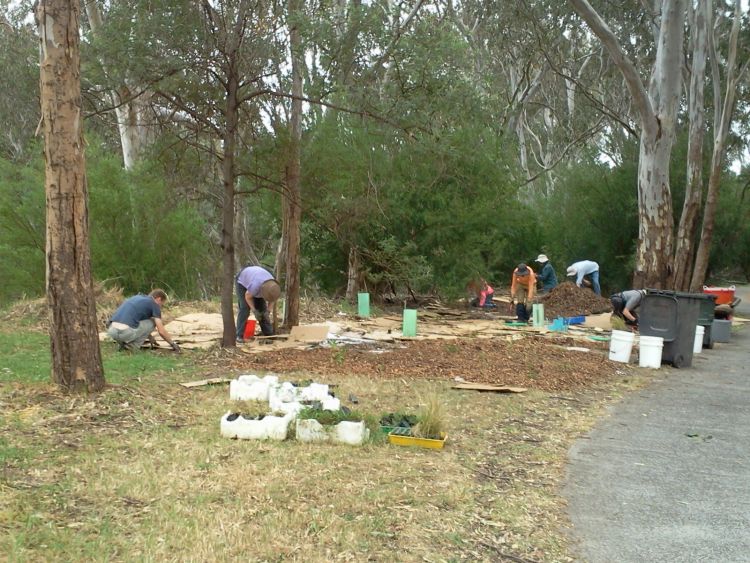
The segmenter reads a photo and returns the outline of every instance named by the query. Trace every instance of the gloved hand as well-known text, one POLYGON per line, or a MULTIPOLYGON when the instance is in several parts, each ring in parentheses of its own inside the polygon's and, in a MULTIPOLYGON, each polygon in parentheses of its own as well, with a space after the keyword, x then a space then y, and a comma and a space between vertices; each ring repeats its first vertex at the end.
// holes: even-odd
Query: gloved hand
POLYGON ((177 353, 181 353, 181 350, 179 346, 176 342, 173 341, 170 345, 171 345, 172 350, 177 353))

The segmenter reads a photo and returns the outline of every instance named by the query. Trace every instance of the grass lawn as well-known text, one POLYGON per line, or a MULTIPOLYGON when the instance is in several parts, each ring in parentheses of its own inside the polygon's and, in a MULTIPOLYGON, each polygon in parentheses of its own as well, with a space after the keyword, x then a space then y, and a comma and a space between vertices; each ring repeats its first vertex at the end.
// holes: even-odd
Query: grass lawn
POLYGON ((444 406, 449 437, 444 451, 400 448, 376 439, 362 447, 228 440, 219 435, 219 417, 235 409, 225 385, 185 389, 176 382, 222 375, 222 352, 173 354, 156 352, 119 353, 105 342, 102 347, 108 389, 96 396, 66 396, 49 383, 48 336, 31 330, 13 331, 0 331, 0 552, 12 561, 146 560, 151 561, 464 561, 570 561, 565 531, 564 502, 558 491, 568 446, 591 426, 605 405, 641 381, 623 378, 596 388, 556 395, 533 391, 514 395, 484 394, 451 390, 448 382, 398 380, 376 381, 352 375, 317 380, 338 385, 337 397, 358 396, 357 410, 372 414, 416 411, 422 397, 438 392, 444 406))

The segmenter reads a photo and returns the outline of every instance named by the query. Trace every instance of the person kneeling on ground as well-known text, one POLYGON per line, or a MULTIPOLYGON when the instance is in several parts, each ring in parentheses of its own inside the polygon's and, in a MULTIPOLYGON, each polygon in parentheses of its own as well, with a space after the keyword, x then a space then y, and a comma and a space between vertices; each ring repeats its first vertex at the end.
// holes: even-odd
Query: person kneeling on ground
POLYGON ((524 263, 521 263, 513 272, 512 276, 511 291, 511 308, 515 303, 515 310, 519 321, 524 322, 528 322, 529 318, 528 304, 533 301, 536 285, 536 278, 533 270, 524 263))
POLYGON ((470 303, 472 307, 487 308, 495 308, 496 306, 493 301, 494 293, 494 289, 483 279, 470 282, 468 288, 475 296, 470 303))
POLYGON ((167 294, 162 289, 155 289, 148 295, 139 294, 128 299, 121 304, 107 323, 107 334, 120 345, 120 350, 138 350, 147 339, 151 340, 151 334, 155 328, 159 334, 171 347, 176 352, 181 352, 180 348, 165 328, 161 319, 161 308, 167 300, 167 294))
POLYGON ((269 312, 269 306, 279 299, 281 291, 280 286, 271 273, 259 266, 249 266, 242 269, 236 277, 236 290, 238 301, 238 305, 236 341, 241 344, 245 342, 244 337, 245 326, 251 310, 259 324, 263 336, 272 336, 274 332, 269 312))
POLYGON ((610 299, 613 309, 612 316, 622 318, 628 326, 638 327, 638 317, 635 311, 639 308, 646 293, 646 290, 628 290, 619 293, 613 294, 610 299))

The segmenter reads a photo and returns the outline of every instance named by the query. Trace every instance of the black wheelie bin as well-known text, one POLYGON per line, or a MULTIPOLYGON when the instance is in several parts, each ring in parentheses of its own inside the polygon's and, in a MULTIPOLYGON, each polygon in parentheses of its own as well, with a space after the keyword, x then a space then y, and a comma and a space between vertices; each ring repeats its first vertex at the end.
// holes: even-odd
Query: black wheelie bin
POLYGON ((677 368, 692 366, 693 349, 700 308, 700 301, 696 294, 662 290, 648 289, 640 307, 639 326, 640 335, 663 337, 662 362, 671 364, 677 368))

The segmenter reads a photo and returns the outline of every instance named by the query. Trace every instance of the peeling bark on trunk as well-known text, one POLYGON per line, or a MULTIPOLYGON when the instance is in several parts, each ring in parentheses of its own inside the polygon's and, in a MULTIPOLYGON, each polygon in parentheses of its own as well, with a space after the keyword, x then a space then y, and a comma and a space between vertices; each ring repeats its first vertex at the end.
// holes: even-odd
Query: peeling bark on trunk
POLYGON ((673 222, 669 176, 669 158, 672 146, 671 139, 662 138, 653 144, 641 140, 638 174, 639 239, 636 251, 636 270, 634 274, 634 287, 668 288, 671 280, 671 260, 673 245, 673 222))
POLYGON ((703 147, 705 124, 704 97, 704 86, 708 48, 708 35, 707 22, 712 10, 710 0, 699 3, 691 15, 692 66, 688 94, 689 138, 687 160, 687 184, 685 198, 675 243, 674 275, 673 288, 679 291, 689 291, 693 266, 694 249, 701 205, 703 185, 702 169, 703 165, 703 147))
POLYGON ((50 333, 53 381, 66 390, 95 392, 102 389, 105 383, 98 337, 95 302, 90 260, 87 189, 81 107, 79 37, 79 3, 68 0, 40 0, 35 10, 41 49, 40 73, 41 109, 45 142, 45 169, 47 257, 47 299, 51 313, 50 333))

